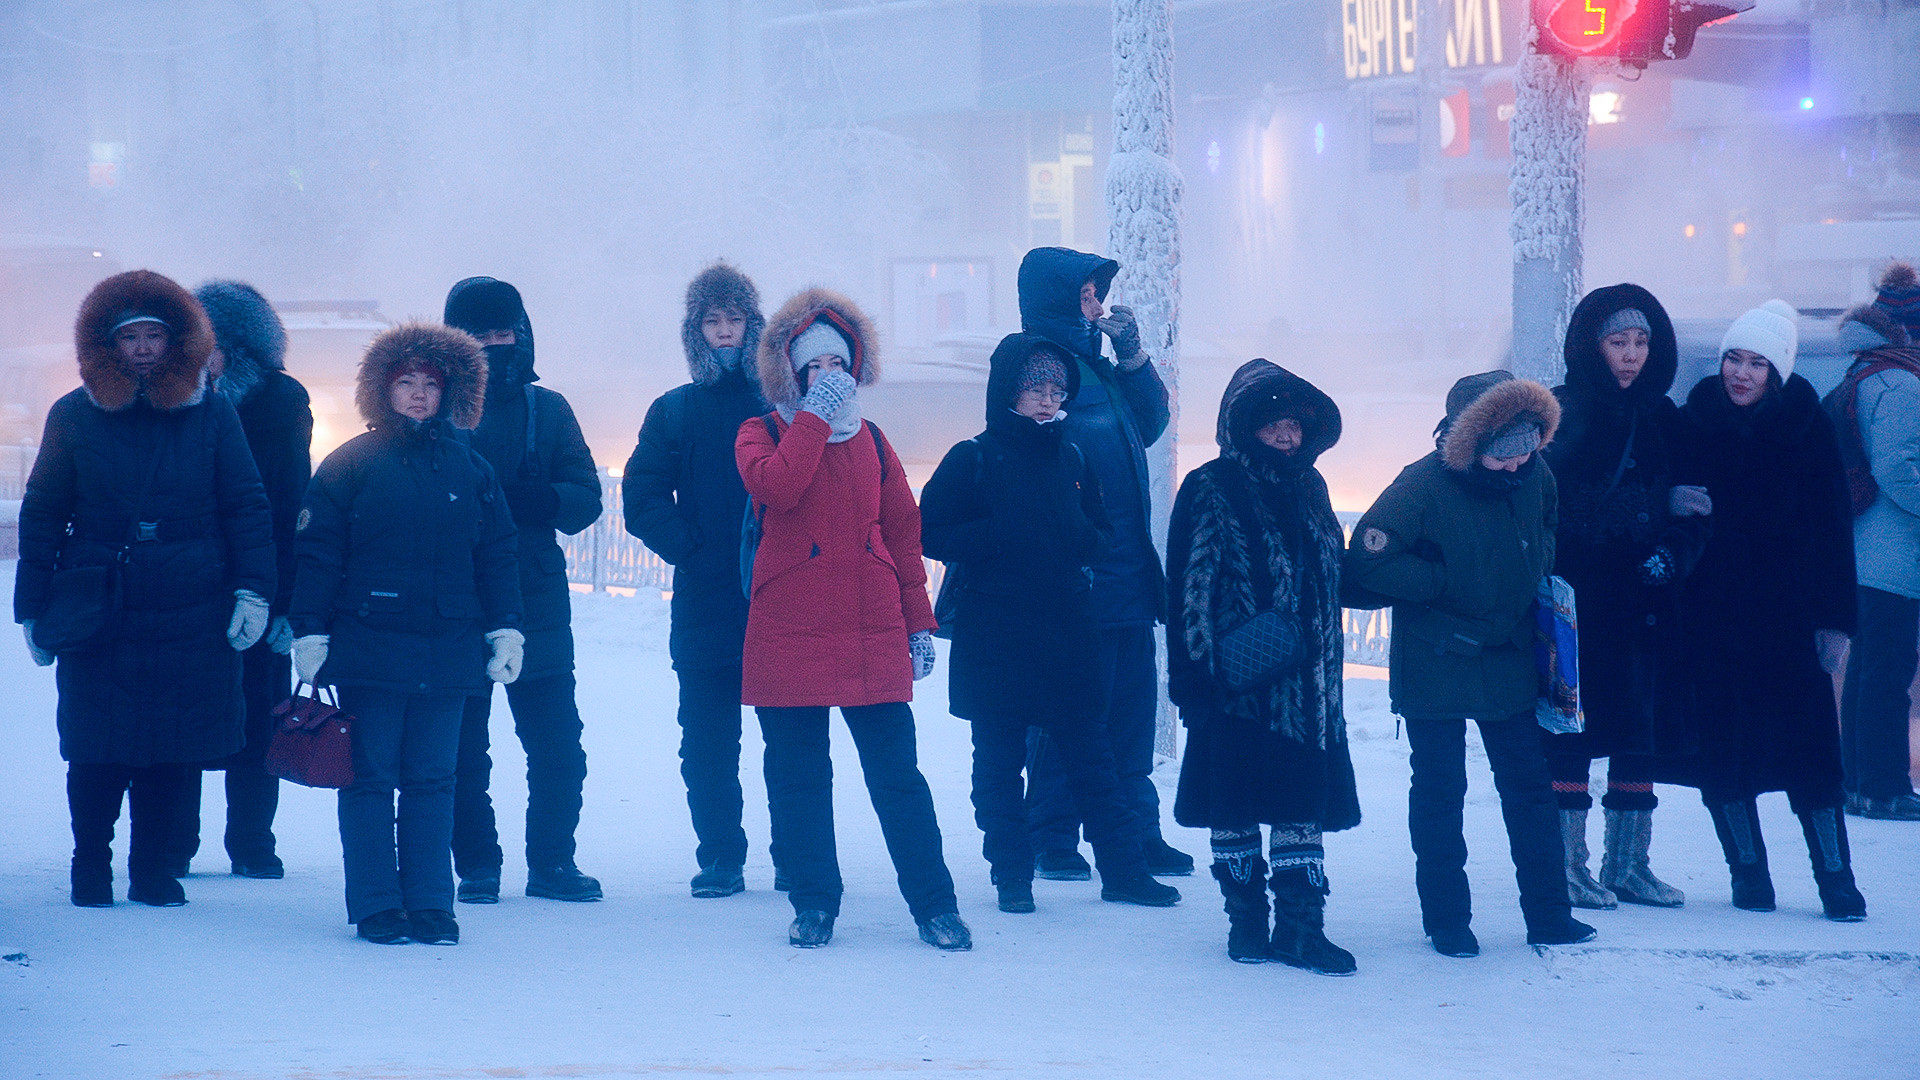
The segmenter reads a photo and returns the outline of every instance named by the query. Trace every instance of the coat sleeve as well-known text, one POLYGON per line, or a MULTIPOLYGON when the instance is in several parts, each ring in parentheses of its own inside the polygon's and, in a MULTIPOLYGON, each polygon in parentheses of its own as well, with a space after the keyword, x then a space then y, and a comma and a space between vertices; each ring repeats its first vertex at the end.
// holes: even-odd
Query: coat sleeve
MULTIPOLYGON (((1675 517, 1668 513, 1660 542, 1675 554, 1679 578, 1690 576, 1704 552, 1711 533, 1711 517, 1706 515, 1675 517)), ((1670 484, 1688 483, 1682 477, 1693 471, 1683 460, 1682 440, 1686 437, 1685 427, 1678 409, 1670 405, 1657 416, 1664 429, 1662 433, 1671 456, 1670 484)))
POLYGON ((598 470, 573 410, 564 396, 556 392, 544 391, 540 394, 542 402, 542 415, 552 427, 547 475, 559 500, 553 528, 566 535, 575 535, 592 526, 603 512, 603 496, 598 470))
MULTIPOLYGON (((1395 601, 1430 604, 1444 594, 1446 581, 1445 567, 1437 548, 1425 534, 1425 495, 1405 473, 1384 491, 1355 527, 1342 567, 1342 588, 1395 601)), ((1368 596, 1357 594, 1347 606, 1367 606, 1368 596)))
POLYGON ((272 613, 284 615, 289 609, 296 570, 296 521, 312 473, 311 445, 314 420, 308 393, 298 382, 289 377, 280 380, 284 404, 274 415, 274 432, 265 448, 255 454, 272 512, 276 560, 276 594, 270 598, 272 613))
POLYGON ((352 462, 353 447, 351 443, 323 461, 310 482, 299 513, 296 531, 296 575, 288 613, 294 634, 301 636, 329 633, 335 599, 343 583, 352 504, 358 487, 352 462))
MULTIPOLYGON (((744 486, 753 499, 776 511, 786 511, 797 507, 814 478, 831 432, 829 424, 814 413, 798 412, 776 445, 761 417, 751 418, 743 423, 736 436, 736 461, 744 486)), ((889 473, 905 483, 896 460, 889 473)), ((916 554, 918 547, 916 510, 915 539, 916 554)))
POLYGON ((1541 564, 1546 575, 1554 573, 1557 550, 1557 532, 1559 521, 1558 492, 1558 482, 1550 469, 1542 468, 1542 523, 1541 542, 1545 548, 1541 564))
POLYGON ((1154 363, 1150 360, 1133 372, 1117 371, 1117 383, 1125 399, 1144 446, 1152 446, 1169 427, 1171 416, 1168 391, 1154 363))
POLYGON ((901 605, 908 633, 933 630, 938 627, 927 591, 927 575, 922 556, 920 512, 899 459, 890 443, 869 423, 866 428, 876 440, 885 466, 885 477, 880 494, 880 524, 882 539, 894 564, 901 591, 901 605))
POLYGON ((1871 473, 1882 494, 1908 514, 1920 516, 1920 379, 1910 374, 1889 371, 1875 377, 1883 388, 1868 401, 1865 393, 1860 394, 1859 424, 1868 444, 1871 473))
POLYGON ((1114 531, 1112 521, 1106 510, 1097 471, 1082 453, 1081 458, 1080 497, 1083 527, 1088 531, 1081 539, 1080 552, 1090 565, 1099 559, 1101 553, 1111 541, 1114 531))
POLYGON ((479 488, 482 510, 473 549, 477 594, 480 600, 485 631, 520 627, 524 614, 517 550, 517 530, 500 484, 492 469, 478 453, 471 455, 480 473, 479 488))
POLYGON ((635 448, 626 465, 622 481, 623 516, 626 530, 670 564, 681 565, 700 545, 703 539, 676 497, 684 481, 686 437, 684 411, 671 396, 662 396, 652 404, 643 422, 635 448))
POLYGON ((20 622, 39 618, 45 609, 51 582, 68 526, 72 520, 78 495, 72 408, 64 399, 50 411, 44 427, 41 445, 29 477, 19 512, 19 555, 14 596, 14 618, 20 622))
POLYGON ((922 491, 920 510, 922 525, 921 536, 925 555, 948 564, 981 560, 992 553, 989 518, 976 484, 981 468, 982 453, 978 444, 969 440, 957 444, 950 449, 922 491))
POLYGON ((273 515, 255 460, 237 415, 225 398, 214 394, 207 399, 215 429, 216 504, 226 544, 231 588, 249 590, 269 601, 276 596, 277 556, 273 515))
POLYGON ((1838 630, 1852 636, 1857 627, 1858 608, 1852 503, 1835 433, 1824 410, 1815 410, 1806 441, 1804 526, 1795 532, 1802 546, 1803 576, 1797 587, 1815 628, 1838 630))

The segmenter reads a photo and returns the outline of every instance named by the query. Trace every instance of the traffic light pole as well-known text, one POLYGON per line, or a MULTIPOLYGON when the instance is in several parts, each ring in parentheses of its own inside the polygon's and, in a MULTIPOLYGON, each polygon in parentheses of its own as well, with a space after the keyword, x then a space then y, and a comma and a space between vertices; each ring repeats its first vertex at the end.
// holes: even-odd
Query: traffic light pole
POLYGON ((1517 375, 1555 385, 1564 375, 1561 345, 1572 311, 1583 293, 1583 245, 1587 128, 1594 61, 1527 52, 1519 63, 1515 80, 1515 110, 1510 130, 1513 159, 1510 176, 1511 216, 1510 231, 1513 245, 1511 370, 1517 375))

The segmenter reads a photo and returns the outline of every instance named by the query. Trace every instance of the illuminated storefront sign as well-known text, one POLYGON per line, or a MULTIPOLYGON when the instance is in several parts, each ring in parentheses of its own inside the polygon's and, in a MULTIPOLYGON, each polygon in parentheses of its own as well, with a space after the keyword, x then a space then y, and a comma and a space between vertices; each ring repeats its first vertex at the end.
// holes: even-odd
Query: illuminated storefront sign
MULTIPOLYGON (((1354 80, 1413 73, 1417 68, 1419 0, 1340 0, 1345 77, 1354 80)), ((1445 24, 1445 64, 1450 68, 1506 65, 1509 55, 1516 53, 1525 24, 1522 8, 1512 0, 1506 0, 1514 11, 1502 11, 1502 0, 1439 0, 1437 7, 1445 24)))

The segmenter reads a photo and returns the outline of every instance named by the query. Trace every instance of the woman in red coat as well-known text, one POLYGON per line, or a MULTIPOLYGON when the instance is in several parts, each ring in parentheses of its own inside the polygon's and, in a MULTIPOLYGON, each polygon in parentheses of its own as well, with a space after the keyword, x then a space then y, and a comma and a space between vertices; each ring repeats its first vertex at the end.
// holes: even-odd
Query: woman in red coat
POLYGON ((791 298, 766 326, 757 360, 762 392, 775 411, 741 425, 735 455, 761 534, 753 564, 743 668, 743 703, 755 706, 763 731, 772 833, 795 914, 790 943, 808 949, 829 942, 843 892, 834 839, 828 708, 839 706, 858 749, 864 774, 902 889, 923 940, 945 950, 971 948, 970 933, 960 918, 929 789, 918 767, 910 687, 933 669, 932 617, 921 556, 919 512, 897 457, 880 430, 860 417, 856 388, 877 380, 876 335, 870 321, 849 299, 826 290, 808 289, 791 298))

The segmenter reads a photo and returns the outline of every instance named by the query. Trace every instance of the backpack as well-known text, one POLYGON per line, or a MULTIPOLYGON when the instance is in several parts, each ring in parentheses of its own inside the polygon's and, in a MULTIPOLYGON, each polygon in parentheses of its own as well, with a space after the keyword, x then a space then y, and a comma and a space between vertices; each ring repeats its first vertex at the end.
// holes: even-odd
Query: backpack
MULTIPOLYGON (((764 534, 763 522, 766 508, 764 503, 757 505, 750 496, 744 509, 741 531, 739 562, 743 594, 751 598, 754 565, 758 547, 764 534)), ((887 466, 881 431, 872 421, 863 421, 863 426, 870 430, 880 469, 880 481, 883 487, 887 479, 887 466)), ((761 416, 773 443, 777 448, 780 438, 780 430, 772 412, 761 416)))
POLYGON ((1888 370, 1904 370, 1920 378, 1920 349, 1895 347, 1870 350, 1860 355, 1840 383, 1821 403, 1834 426, 1850 495, 1853 515, 1857 517, 1871 507, 1878 497, 1880 489, 1872 474, 1871 463, 1867 458, 1859 423, 1857 394, 1859 382, 1888 370))

